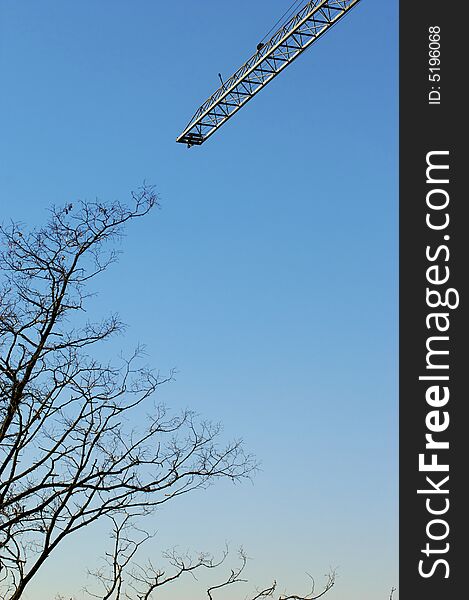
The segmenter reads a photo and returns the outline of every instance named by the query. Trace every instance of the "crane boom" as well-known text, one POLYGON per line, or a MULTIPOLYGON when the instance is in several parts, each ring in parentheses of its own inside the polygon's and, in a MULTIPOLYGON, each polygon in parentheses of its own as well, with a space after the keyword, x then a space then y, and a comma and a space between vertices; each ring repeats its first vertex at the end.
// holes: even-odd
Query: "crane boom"
POLYGON ((206 140, 255 95, 288 65, 330 28, 352 8, 357 4, 360 0, 311 0, 281 28, 275 33, 265 45, 259 44, 257 52, 210 96, 200 107, 182 133, 177 137, 176 141, 190 146, 202 144, 206 140))

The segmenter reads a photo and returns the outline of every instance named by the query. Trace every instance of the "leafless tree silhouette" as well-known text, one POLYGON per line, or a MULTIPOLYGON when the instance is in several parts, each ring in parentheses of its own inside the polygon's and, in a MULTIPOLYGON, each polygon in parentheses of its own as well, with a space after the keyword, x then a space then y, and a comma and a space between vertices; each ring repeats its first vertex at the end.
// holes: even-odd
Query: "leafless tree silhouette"
MULTIPOLYGON (((102 600, 150 600, 154 593, 188 575, 195 576, 200 571, 219 569, 225 564, 228 557, 227 547, 218 559, 204 552, 196 555, 178 553, 175 549, 162 555, 167 565, 166 569, 157 568, 150 560, 142 565, 132 562, 140 547, 150 537, 145 531, 137 530, 129 518, 125 518, 119 522, 113 520, 113 549, 106 556, 102 567, 90 573, 98 584, 99 591, 86 590, 90 597, 102 600)), ((316 594, 314 579, 310 577, 311 581, 310 591, 304 595, 290 595, 278 593, 276 580, 268 587, 256 590, 252 596, 242 595, 247 600, 259 600, 270 598, 277 600, 317 600, 327 593, 334 585, 336 580, 336 571, 331 570, 322 589, 316 594)), ((223 597, 222 592, 225 588, 236 584, 249 582, 243 577, 248 558, 242 548, 238 552, 238 567, 230 569, 225 578, 207 588, 205 595, 205 600, 216 600, 223 597)))
MULTIPOLYGON (((151 562, 139 563, 137 553, 151 535, 144 529, 142 518, 178 496, 205 487, 220 478, 238 481, 251 475, 256 466, 253 458, 245 452, 241 441, 221 442, 221 427, 199 419, 190 411, 175 413, 152 399, 158 387, 171 379, 141 365, 141 347, 114 362, 104 362, 89 352, 97 345, 122 332, 124 327, 116 314, 96 323, 86 318, 91 282, 118 258, 114 242, 122 236, 125 224, 145 215, 159 203, 153 188, 145 185, 133 194, 130 208, 118 203, 80 202, 51 210, 47 225, 29 232, 18 223, 0 227, 0 598, 7 600, 18 600, 45 563, 66 538, 101 521, 109 521, 113 546, 100 566, 89 573, 94 583, 86 590, 89 597, 104 600, 151 600, 160 589, 196 572, 224 569, 228 554, 226 549, 218 559, 208 554, 181 554, 173 550, 163 555, 164 570, 151 562)), ((323 588, 316 594, 314 582, 306 595, 288 595, 277 592, 277 583, 258 589, 250 599, 313 600, 321 598, 335 584, 335 572, 330 573, 323 588)), ((206 600, 217 600, 227 587, 245 582, 246 553, 239 551, 239 565, 206 590, 206 600)))
MULTIPOLYGON (((65 538, 105 517, 113 520, 115 539, 111 579, 102 578, 106 590, 101 599, 122 598, 122 574, 145 537, 136 541, 127 536, 130 520, 149 513, 178 496, 206 486, 220 477, 236 481, 250 475, 255 463, 245 452, 240 441, 220 445, 220 427, 198 420, 192 412, 171 413, 163 406, 154 404, 152 396, 160 385, 170 379, 140 365, 141 348, 114 364, 98 360, 89 353, 91 348, 123 330, 123 325, 115 314, 100 322, 86 321, 86 306, 91 294, 87 286, 117 258, 114 242, 128 222, 147 214, 158 202, 153 188, 145 185, 133 195, 130 209, 118 203, 80 202, 52 209, 47 226, 28 232, 20 225, 1 226, 0 337, 0 597, 16 600, 65 538)), ((145 592, 138 591, 143 584, 135 570, 132 582, 136 598, 149 598, 152 590, 164 582, 164 576, 155 570, 151 585, 145 592)), ((204 556, 191 566, 175 557, 171 558, 177 572, 210 565, 204 556)))

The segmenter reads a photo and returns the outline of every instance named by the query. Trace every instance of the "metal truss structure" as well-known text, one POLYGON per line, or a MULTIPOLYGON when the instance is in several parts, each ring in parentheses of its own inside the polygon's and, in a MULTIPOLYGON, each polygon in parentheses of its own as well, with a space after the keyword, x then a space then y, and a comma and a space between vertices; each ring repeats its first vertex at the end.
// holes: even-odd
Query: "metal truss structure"
POLYGON ((207 139, 279 73, 329 29, 351 9, 357 4, 360 0, 311 0, 282 27, 275 33, 265 45, 259 44, 257 52, 210 96, 197 111, 188 125, 176 141, 191 146, 201 144, 207 139))

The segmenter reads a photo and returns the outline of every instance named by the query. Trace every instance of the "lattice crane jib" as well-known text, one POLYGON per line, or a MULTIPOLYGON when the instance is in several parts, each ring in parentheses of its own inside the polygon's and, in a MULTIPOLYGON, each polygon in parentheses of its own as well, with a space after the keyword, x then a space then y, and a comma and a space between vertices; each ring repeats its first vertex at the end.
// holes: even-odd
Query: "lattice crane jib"
POLYGON ((202 144, 206 140, 277 75, 355 6, 361 0, 312 0, 306 4, 264 44, 259 44, 256 53, 212 94, 198 109, 186 128, 178 137, 176 141, 190 146, 202 144))

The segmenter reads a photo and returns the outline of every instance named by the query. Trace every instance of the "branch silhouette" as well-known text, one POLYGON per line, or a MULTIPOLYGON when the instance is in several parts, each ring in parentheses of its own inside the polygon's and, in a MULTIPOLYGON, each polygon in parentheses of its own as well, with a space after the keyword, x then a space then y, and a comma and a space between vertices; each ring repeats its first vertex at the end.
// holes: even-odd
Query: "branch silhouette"
POLYGON ((172 379, 172 373, 164 376, 142 365, 143 347, 121 357, 115 364, 104 362, 89 353, 93 347, 124 331, 124 326, 116 314, 96 323, 85 318, 91 282, 118 258, 114 243, 123 235, 124 225, 147 214, 159 202, 153 188, 145 185, 132 195, 131 208, 118 203, 82 202, 52 209, 47 226, 28 232, 18 223, 0 227, 1 254, 0 315, 0 595, 9 600, 16 600, 64 539, 104 518, 111 519, 116 535, 114 587, 103 598, 119 597, 122 572, 139 545, 127 537, 129 519, 145 516, 161 505, 223 477, 235 481, 250 476, 255 466, 253 458, 245 453, 240 440, 221 444, 221 426, 199 420, 192 411, 173 413, 152 399, 158 387, 172 379))

